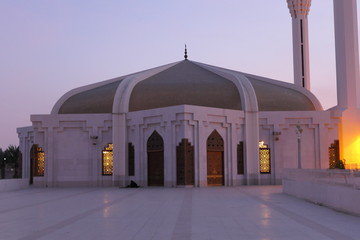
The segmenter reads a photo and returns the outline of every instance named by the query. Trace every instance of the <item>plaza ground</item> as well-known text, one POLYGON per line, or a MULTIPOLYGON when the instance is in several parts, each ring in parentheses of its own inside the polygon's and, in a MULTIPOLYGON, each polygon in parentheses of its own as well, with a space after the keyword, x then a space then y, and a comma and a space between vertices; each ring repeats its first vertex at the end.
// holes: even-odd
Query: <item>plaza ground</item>
POLYGON ((137 240, 144 239, 165 240, 242 239, 246 240, 257 239, 261 240, 282 239, 317 240, 326 239, 343 240, 360 239, 360 217, 339 212, 282 194, 282 186, 245 186, 241 187, 174 188, 140 188, 136 189, 122 188, 30 188, 23 190, 0 193, 0 239, 8 240, 15 239, 62 239, 118 239, 123 240, 132 239, 137 240))

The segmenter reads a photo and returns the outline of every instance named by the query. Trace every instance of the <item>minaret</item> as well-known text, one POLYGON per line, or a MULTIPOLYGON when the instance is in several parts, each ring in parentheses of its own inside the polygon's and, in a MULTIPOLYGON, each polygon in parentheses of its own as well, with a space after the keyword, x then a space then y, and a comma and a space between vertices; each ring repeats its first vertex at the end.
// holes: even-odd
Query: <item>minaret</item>
POLYGON ((336 59, 337 88, 338 106, 339 110, 344 110, 348 108, 360 108, 359 93, 359 56, 358 37, 357 14, 356 0, 334 0, 334 13, 335 35, 336 59))
POLYGON ((310 90, 309 53, 308 30, 308 14, 310 10, 311 0, 287 0, 288 6, 292 19, 293 46, 293 54, 294 76, 294 83, 307 89, 310 90))
POLYGON ((334 13, 335 35, 336 61, 337 88, 338 102, 337 108, 341 113, 341 122, 339 127, 340 147, 340 154, 341 159, 346 159, 346 168, 353 168, 360 167, 360 103, 359 60, 358 34, 357 17, 357 11, 356 0, 334 0, 334 13))

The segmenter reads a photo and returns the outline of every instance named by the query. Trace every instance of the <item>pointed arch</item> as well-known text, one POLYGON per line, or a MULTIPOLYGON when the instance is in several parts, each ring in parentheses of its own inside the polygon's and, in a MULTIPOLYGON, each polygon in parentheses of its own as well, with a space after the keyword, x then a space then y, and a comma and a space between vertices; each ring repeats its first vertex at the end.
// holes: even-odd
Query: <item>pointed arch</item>
POLYGON ((207 140, 207 147, 208 151, 224 151, 224 143, 223 139, 219 133, 215 130, 209 135, 209 136, 207 140))
POLYGON ((163 139, 160 134, 159 135, 157 131, 154 131, 147 141, 147 145, 148 167, 148 186, 164 186, 164 143, 163 139))
POLYGON ((207 140, 207 184, 210 186, 215 186, 224 185, 224 141, 220 134, 215 130, 209 135, 209 136, 207 140))

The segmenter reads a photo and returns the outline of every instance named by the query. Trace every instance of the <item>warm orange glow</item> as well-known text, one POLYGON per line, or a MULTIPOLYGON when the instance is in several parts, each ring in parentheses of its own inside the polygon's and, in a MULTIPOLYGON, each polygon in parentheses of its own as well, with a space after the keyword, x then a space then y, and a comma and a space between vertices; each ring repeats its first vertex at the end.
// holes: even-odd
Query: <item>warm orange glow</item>
POLYGON ((37 156, 35 170, 35 176, 44 176, 45 166, 45 156, 44 152, 41 147, 37 147, 37 156))
POLYGON ((340 125, 339 133, 340 141, 340 159, 345 161, 345 169, 356 169, 360 168, 360 113, 359 109, 355 108, 349 108, 342 113, 342 117, 340 125))
POLYGON ((346 146, 344 144, 343 148, 342 159, 345 159, 345 168, 348 169, 359 169, 360 167, 360 138, 359 136, 356 140, 346 146))

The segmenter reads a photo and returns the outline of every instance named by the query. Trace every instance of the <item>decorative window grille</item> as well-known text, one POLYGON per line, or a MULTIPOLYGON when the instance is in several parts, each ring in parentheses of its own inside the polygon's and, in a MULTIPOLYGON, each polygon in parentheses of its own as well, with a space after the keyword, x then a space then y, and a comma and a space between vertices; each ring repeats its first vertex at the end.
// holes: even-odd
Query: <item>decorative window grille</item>
POLYGON ((135 161, 134 157, 135 157, 134 145, 131 144, 133 143, 128 143, 128 175, 130 176, 134 176, 135 174, 135 161))
POLYGON ((332 169, 338 168, 338 167, 340 160, 339 144, 339 140, 335 140, 334 143, 331 144, 328 150, 329 156, 329 168, 332 169))
POLYGON ((222 138, 219 133, 215 130, 210 134, 210 135, 207 140, 207 151, 224 151, 224 142, 222 138))
POLYGON ((164 143, 163 139, 160 134, 156 131, 154 131, 147 141, 147 162, 148 182, 148 186, 164 186, 164 143))
POLYGON ((189 139, 182 139, 182 140, 176 148, 177 153, 176 151, 177 173, 177 185, 194 185, 195 182, 194 177, 194 148, 188 140, 189 139))
POLYGON ((44 152, 41 147, 36 147, 35 167, 35 172, 34 176, 44 176, 45 168, 45 156, 44 152))
POLYGON ((242 175, 244 174, 244 143, 241 141, 237 146, 237 174, 242 175))
POLYGON ((271 161, 270 148, 267 147, 269 146, 263 143, 265 142, 261 141, 259 143, 259 155, 260 169, 260 173, 263 174, 270 174, 271 172, 271 161))
POLYGON ((160 134, 156 131, 155 130, 149 138, 147 144, 147 150, 148 152, 152 152, 163 151, 164 149, 164 143, 162 138, 160 134))
POLYGON ((112 175, 113 173, 113 144, 108 144, 104 149, 102 152, 102 174, 105 175, 112 175))

